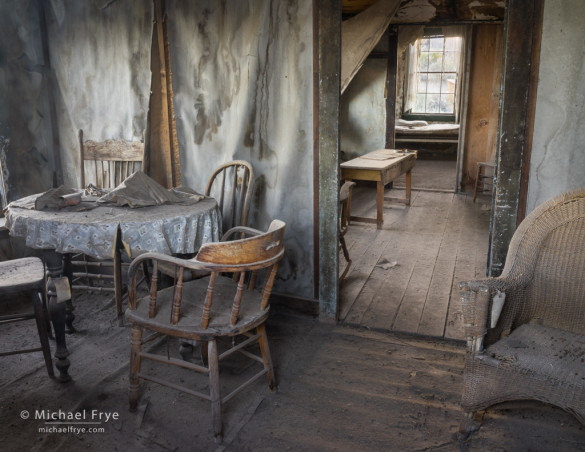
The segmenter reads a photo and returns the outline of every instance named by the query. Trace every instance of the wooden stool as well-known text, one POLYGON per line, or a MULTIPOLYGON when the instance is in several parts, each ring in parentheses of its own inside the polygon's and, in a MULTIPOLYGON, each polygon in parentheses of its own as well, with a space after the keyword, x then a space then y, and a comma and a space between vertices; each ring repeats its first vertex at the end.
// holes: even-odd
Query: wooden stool
POLYGON ((493 185, 493 181, 494 173, 493 175, 494 164, 486 162, 477 162, 477 173, 475 182, 474 191, 473 202, 475 202, 478 192, 483 192, 492 191, 493 185), (486 174, 486 169, 491 169, 490 174, 486 174))
POLYGON ((0 262, 0 293, 5 301, 5 295, 13 295, 25 292, 32 293, 33 312, 0 316, 0 323, 7 323, 35 319, 40 340, 41 347, 32 349, 26 349, 4 352, 0 353, 1 356, 42 351, 49 376, 54 377, 54 372, 48 338, 48 319, 46 305, 46 284, 44 263, 38 258, 32 257, 0 262))

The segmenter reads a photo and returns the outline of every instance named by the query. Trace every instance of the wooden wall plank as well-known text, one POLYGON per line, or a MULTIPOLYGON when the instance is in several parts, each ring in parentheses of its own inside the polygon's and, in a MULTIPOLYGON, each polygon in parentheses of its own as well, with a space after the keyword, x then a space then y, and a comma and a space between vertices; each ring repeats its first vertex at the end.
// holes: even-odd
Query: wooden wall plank
POLYGON ((477 162, 493 162, 495 158, 500 91, 503 25, 473 25, 472 50, 471 49, 472 60, 469 84, 467 115, 465 123, 465 134, 463 174, 461 180, 464 187, 469 188, 474 186, 477 169, 477 162))

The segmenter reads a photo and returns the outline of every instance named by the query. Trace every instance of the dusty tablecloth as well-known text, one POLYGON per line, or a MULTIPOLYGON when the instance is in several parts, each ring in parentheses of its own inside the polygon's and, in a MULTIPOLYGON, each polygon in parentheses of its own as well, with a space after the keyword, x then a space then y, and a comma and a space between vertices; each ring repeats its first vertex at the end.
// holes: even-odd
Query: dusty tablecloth
POLYGON ((166 204, 178 204, 187 205, 194 204, 201 200, 203 196, 191 190, 179 189, 166 189, 141 171, 137 171, 127 178, 114 189, 97 200, 100 203, 114 203, 121 206, 127 205, 134 208, 166 204))
MULTIPOLYGON (((61 210, 54 211, 26 209, 12 205, 6 209, 6 224, 11 236, 23 238, 27 246, 36 249, 53 249, 60 253, 83 253, 98 259, 112 258, 117 233, 120 232, 123 244, 131 257, 144 252, 158 252, 166 254, 186 254, 196 252, 204 242, 219 241, 221 234, 221 217, 216 201, 212 198, 203 197, 199 202, 190 205, 168 204, 132 209, 127 206, 102 205, 92 210, 73 212, 61 210)), ((41 195, 32 195, 31 201, 41 195)))

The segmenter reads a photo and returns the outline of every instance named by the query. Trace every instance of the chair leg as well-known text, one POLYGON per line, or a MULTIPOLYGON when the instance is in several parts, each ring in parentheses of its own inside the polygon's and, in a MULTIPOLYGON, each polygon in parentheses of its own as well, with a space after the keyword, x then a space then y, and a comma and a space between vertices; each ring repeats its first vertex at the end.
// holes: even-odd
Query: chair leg
POLYGON ((48 338, 53 340, 55 339, 52 328, 50 315, 48 307, 46 298, 43 297, 41 308, 42 310, 42 315, 44 319, 45 323, 45 328, 47 332, 48 338))
POLYGON ((343 253, 345 259, 347 263, 345 268, 343 272, 340 274, 339 279, 339 283, 341 283, 347 274, 349 270, 352 263, 346 244, 345 240, 343 236, 340 236, 340 243, 343 253))
POLYGON ((471 435, 473 433, 479 430, 481 422, 481 417, 479 417, 477 412, 466 412, 464 420, 461 423, 458 430, 458 437, 459 441, 466 441, 471 435))
POLYGON ((208 350, 208 345, 207 341, 200 341, 200 347, 201 359, 204 366, 208 366, 209 359, 208 356, 209 355, 208 350))
POLYGON ((349 252, 347 248, 345 240, 343 236, 340 236, 340 242, 345 260, 347 261, 345 262, 351 262, 349 252))
POLYGON ((212 420, 215 439, 217 443, 222 441, 221 401, 219 378, 219 365, 217 345, 216 340, 213 339, 208 342, 208 358, 209 380, 211 403, 212 420))
POLYGON ((114 281, 115 299, 117 315, 119 326, 123 326, 124 319, 122 305, 122 271, 121 256, 120 249, 116 248, 114 255, 114 281))
POLYGON ((267 370, 267 377, 269 385, 270 390, 273 391, 276 389, 276 384, 274 374, 273 366, 270 353, 267 336, 264 324, 260 324, 256 329, 258 334, 260 334, 259 343, 263 361, 265 369, 267 370))
POLYGON ((35 291, 33 294, 33 305, 36 323, 47 371, 50 377, 54 377, 54 370, 51 355, 50 344, 49 346, 47 327, 47 321, 43 307, 41 292, 35 291))
POLYGON ((136 411, 139 397, 139 376, 141 364, 141 359, 140 352, 141 354, 142 336, 143 332, 141 327, 137 325, 132 325, 131 346, 130 369, 130 376, 129 395, 130 411, 136 411))

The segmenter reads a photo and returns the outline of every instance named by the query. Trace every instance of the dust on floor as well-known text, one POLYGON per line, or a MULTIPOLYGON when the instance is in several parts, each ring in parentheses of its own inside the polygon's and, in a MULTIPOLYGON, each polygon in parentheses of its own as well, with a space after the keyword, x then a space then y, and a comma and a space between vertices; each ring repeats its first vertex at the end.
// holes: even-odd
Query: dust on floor
MULTIPOLYGON (((486 411, 481 429, 465 442, 459 442, 456 433, 463 416, 459 407, 465 349, 459 344, 321 323, 316 319, 296 314, 283 308, 273 309, 267 326, 279 389, 272 394, 263 380, 258 381, 224 405, 224 443, 218 446, 213 440, 209 403, 153 383, 142 384, 139 408, 136 413, 129 412, 127 396, 130 338, 129 327, 117 327, 111 300, 95 295, 76 302, 76 333, 67 337, 70 353, 72 382, 63 385, 47 377, 40 353, 1 358, 0 429, 4 451, 100 450, 204 451, 211 450, 240 451, 340 451, 505 450, 585 450, 585 428, 570 415, 558 409, 539 404, 510 405, 486 411), (38 418, 45 412, 59 412, 83 415, 98 424, 77 424, 69 420, 57 425, 38 418), (99 432, 73 433, 74 428, 99 428, 99 432), (47 433, 51 427, 58 432, 47 433)), ((29 327, 22 324, 2 330, 3 345, 34 337, 34 325, 29 327)), ((152 366, 152 371, 170 373, 180 382, 204 391, 205 383, 188 371, 152 366)), ((221 380, 229 386, 239 378, 236 369, 229 367, 221 369, 221 380)), ((178 344, 171 343, 169 349, 172 354, 178 353, 178 344)), ((165 344, 154 346, 164 351, 165 344)))

